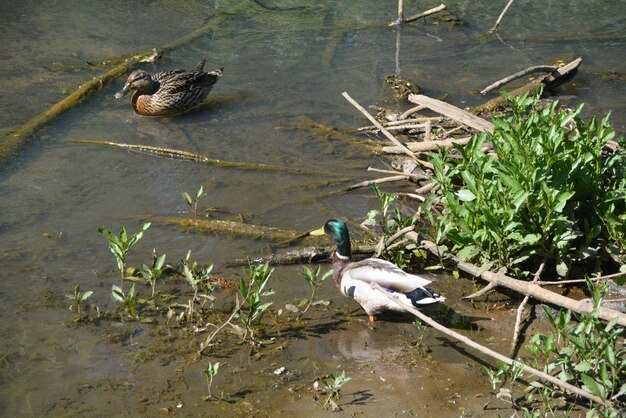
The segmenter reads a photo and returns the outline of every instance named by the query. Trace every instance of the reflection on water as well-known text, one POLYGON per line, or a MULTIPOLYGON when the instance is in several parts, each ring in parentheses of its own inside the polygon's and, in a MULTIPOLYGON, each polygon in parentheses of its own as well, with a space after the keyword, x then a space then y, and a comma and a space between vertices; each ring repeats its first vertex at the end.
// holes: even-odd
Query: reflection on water
MULTIPOLYGON (((328 197, 328 191, 310 185, 340 177, 364 178, 367 165, 380 164, 350 146, 298 129, 277 129, 295 124, 304 116, 332 127, 348 130, 365 122, 339 94, 346 90, 364 106, 392 99, 383 78, 397 71, 433 96, 447 94, 451 102, 470 105, 484 100, 470 92, 523 67, 583 56, 583 63, 575 82, 563 87, 560 93, 588 103, 588 115, 615 109, 613 120, 618 130, 624 132, 624 83, 621 77, 601 77, 608 70, 624 74, 623 37, 611 36, 624 12, 623 2, 594 2, 595 19, 587 19, 587 7, 563 15, 560 3, 515 5, 500 26, 501 41, 485 34, 501 10, 488 1, 458 1, 446 4, 465 24, 453 27, 428 20, 397 29, 384 24, 395 18, 395 8, 376 1, 349 2, 284 0, 271 5, 293 10, 260 7, 257 2, 219 1, 94 2, 7 0, 0 7, 3 41, 0 59, 0 132, 3 136, 61 99, 83 82, 108 70, 101 62, 158 46, 179 38, 235 7, 238 11, 216 29, 167 52, 159 66, 143 65, 148 72, 191 67, 201 58, 207 58, 207 68, 224 67, 226 73, 211 93, 213 103, 172 121, 134 116, 128 101, 111 97, 123 85, 124 76, 41 129, 0 167, 0 234, 1 286, 0 329, 4 337, 0 343, 0 407, 10 415, 58 415, 65 411, 99 415, 75 400, 81 393, 94 399, 107 392, 112 414, 131 414, 139 412, 136 399, 146 381, 155 378, 144 369, 133 371, 129 353, 150 340, 140 325, 127 345, 111 344, 92 326, 66 327, 72 316, 64 297, 79 282, 84 290, 95 290, 92 301, 104 309, 115 308, 109 296, 111 280, 116 277, 113 261, 96 227, 138 229, 142 219, 153 214, 173 215, 187 209, 180 193, 204 185, 208 195, 203 204, 258 224, 305 230, 318 225, 330 217, 361 218, 376 204, 368 192, 328 197), (329 177, 250 172, 133 153, 114 148, 74 143, 70 139, 103 140, 175 148, 225 160, 253 162, 319 170, 329 177)), ((271 253, 272 248, 264 242, 183 232, 172 226, 154 225, 130 254, 130 266, 149 261, 154 247, 174 264, 191 248, 194 259, 215 263, 220 273, 232 276, 235 272, 219 268, 228 259, 271 253)), ((303 291, 297 269, 276 270, 276 291, 292 295, 303 291)), ((319 351, 349 350, 355 358, 355 347, 364 347, 357 338, 329 348, 318 338, 319 351)), ((365 355, 372 359, 395 348, 370 344, 365 355)), ((194 384, 204 384, 201 373, 194 384)), ((367 342, 369 331, 358 337, 367 342)))

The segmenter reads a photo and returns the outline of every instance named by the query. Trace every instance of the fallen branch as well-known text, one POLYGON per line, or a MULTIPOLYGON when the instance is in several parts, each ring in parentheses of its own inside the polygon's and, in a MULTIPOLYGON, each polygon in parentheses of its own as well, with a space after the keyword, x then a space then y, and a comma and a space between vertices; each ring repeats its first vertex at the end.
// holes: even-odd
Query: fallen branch
MULTIPOLYGON (((436 151, 440 148, 452 148, 455 144, 460 145, 466 145, 472 137, 464 137, 466 138, 437 140, 420 142, 414 142, 406 143, 405 146, 410 150, 415 153, 425 152, 436 151)), ((382 147, 383 152, 391 154, 398 154, 402 153, 398 147, 392 146, 382 147)))
POLYGON ((168 148, 157 147, 146 145, 120 143, 107 141, 71 139, 70 142, 112 146, 122 148, 141 153, 176 159, 199 162, 227 168, 235 168, 245 170, 270 171, 273 172, 286 172, 292 174, 319 175, 327 175, 327 173, 317 172, 298 169, 294 169, 287 167, 270 165, 255 163, 235 162, 211 158, 206 156, 185 151, 168 148))
POLYGON ((487 132, 492 133, 494 129, 493 123, 485 120, 469 112, 447 103, 424 95, 419 95, 411 94, 408 98, 409 101, 415 104, 426 106, 433 111, 452 119, 458 123, 469 127, 481 132, 487 132))
POLYGON ((203 219, 184 218, 168 216, 155 216, 150 218, 151 221, 167 224, 177 225, 181 227, 194 229, 203 232, 218 233, 271 241, 279 241, 294 240, 306 237, 309 231, 303 233, 298 231, 290 230, 284 230, 279 228, 256 225, 246 224, 239 222, 219 220, 203 219))
POLYGON ((514 0, 509 0, 509 1, 499 16, 496 22, 493 27, 489 30, 489 33, 492 33, 496 31, 501 21, 508 10, 512 4, 514 0))
POLYGON ((525 372, 536 376, 574 394, 601 405, 611 406, 612 403, 604 400, 581 389, 546 373, 509 358, 475 342, 469 338, 445 327, 422 313, 411 305, 405 303, 396 296, 387 291, 376 283, 372 283, 372 287, 380 293, 420 319, 435 329, 482 353, 511 366, 522 367, 525 372))
MULTIPOLYGON (((517 346, 519 335, 521 331, 522 315, 526 305, 529 301, 529 297, 530 296, 526 295, 518 306, 516 314, 516 320, 514 328, 513 337, 511 343, 511 357, 515 357, 515 353, 517 346)), ((544 269, 546 264, 546 260, 543 260, 537 271, 534 276, 532 283, 535 284, 539 281, 540 276, 544 269)))
MULTIPOLYGON (((562 67, 560 67, 550 74, 532 81, 521 87, 508 93, 513 97, 519 96, 525 93, 535 92, 542 83, 546 89, 552 89, 571 80, 576 75, 578 68, 582 61, 580 57, 562 67)), ((499 96, 481 105, 473 107, 469 110, 473 114, 491 113, 505 105, 508 100, 503 96, 499 96)))
POLYGON ((92 79, 83 84, 72 93, 48 109, 27 122, 7 135, 4 139, 0 141, 0 159, 6 158, 11 154, 28 138, 45 124, 58 116, 65 111, 80 103, 90 95, 127 72, 138 60, 137 58, 130 58, 117 65, 106 73, 98 77, 92 79))
POLYGON ((374 184, 379 184, 389 182, 393 182, 397 181, 406 180, 412 176, 405 174, 400 174, 398 175, 392 176, 370 180, 364 181, 347 187, 344 191, 349 191, 364 187, 367 187, 374 184))
POLYGON ((400 24, 409 23, 442 11, 446 9, 445 3, 436 7, 415 15, 408 18, 404 18, 402 8, 401 10, 402 5, 399 2, 398 20, 389 23, 388 26, 395 26, 400 24))
POLYGON ((533 66, 515 73, 502 79, 495 82, 483 89, 480 93, 484 95, 491 91, 496 89, 510 82, 536 72, 546 72, 551 73, 558 69, 558 66, 542 65, 533 66))
MULTIPOLYGON (((467 262, 462 261, 453 255, 446 254, 446 259, 451 261, 458 269, 471 275, 482 279, 499 286, 503 286, 507 288, 529 296, 548 304, 555 305, 582 314, 588 314, 592 312, 593 308, 593 304, 588 301, 583 300, 579 301, 574 300, 543 288, 537 284, 512 278, 503 274, 498 274, 488 271, 484 271, 479 267, 467 262)), ((617 323, 622 326, 626 326, 626 315, 618 311, 608 308, 600 307, 598 313, 598 317, 606 321, 617 319, 617 323)), ((427 240, 422 240, 421 245, 440 258, 444 252, 434 243, 427 240)), ((415 242, 419 239, 418 233, 411 232, 406 235, 415 242)))
POLYGON ((373 117, 360 105, 353 99, 349 95, 346 91, 341 94, 358 110, 365 116, 393 143, 400 148, 403 152, 416 161, 425 167, 432 170, 433 168, 432 164, 421 160, 417 159, 413 152, 412 152, 407 148, 388 131, 373 117))
MULTIPOLYGON (((251 261, 256 264, 263 264, 267 262, 271 265, 287 265, 311 263, 331 259, 336 247, 308 247, 295 250, 288 251, 284 253, 255 258, 251 261)), ((353 256, 370 256, 375 252, 375 247, 371 245, 358 245, 353 242, 352 249, 353 256)), ((237 259, 224 263, 228 267, 245 265, 249 264, 247 259, 237 259)))

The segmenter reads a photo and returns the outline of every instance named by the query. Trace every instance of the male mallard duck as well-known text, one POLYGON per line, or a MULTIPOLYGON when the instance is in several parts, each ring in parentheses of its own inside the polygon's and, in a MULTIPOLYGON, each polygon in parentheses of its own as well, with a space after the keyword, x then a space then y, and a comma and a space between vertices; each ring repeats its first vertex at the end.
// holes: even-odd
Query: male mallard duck
POLYGON ((173 70, 156 73, 152 75, 143 70, 135 70, 129 76, 122 90, 114 95, 117 100, 127 94, 130 90, 134 90, 131 100, 131 104, 136 113, 147 116, 173 116, 187 111, 199 104, 206 98, 212 87, 223 74, 223 67, 210 72, 204 72, 205 59, 202 59, 192 71, 182 70, 173 70))
POLYGON ((374 321, 374 314, 387 310, 406 312, 403 308, 371 287, 371 283, 375 282, 386 289, 387 291, 400 297, 403 301, 416 307, 436 303, 446 299, 429 289, 425 288, 431 281, 412 274, 408 274, 392 263, 381 259, 371 258, 356 262, 350 262, 351 247, 348 229, 343 220, 331 219, 320 229, 310 232, 310 235, 322 235, 327 234, 337 242, 337 250, 333 256, 333 278, 336 285, 342 294, 352 298, 361 305, 369 317, 371 325, 374 321))

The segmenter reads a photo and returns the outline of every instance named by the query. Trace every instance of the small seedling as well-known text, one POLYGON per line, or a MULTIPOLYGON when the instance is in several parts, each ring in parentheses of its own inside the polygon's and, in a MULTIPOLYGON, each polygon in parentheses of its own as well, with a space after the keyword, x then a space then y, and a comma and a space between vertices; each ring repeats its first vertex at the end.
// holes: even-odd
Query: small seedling
POLYGON ((195 218, 197 218, 197 213, 198 203, 208 195, 204 192, 202 184, 196 191, 196 195, 192 197, 186 192, 182 192, 182 196, 187 204, 192 210, 195 218))
POLYGON ((214 289, 210 282, 210 274, 214 266, 212 265, 200 267, 197 262, 190 263, 191 250, 188 250, 185 260, 182 260, 182 273, 184 278, 191 286, 194 291, 194 301, 197 299, 198 293, 201 290, 207 293, 211 293, 214 289))
POLYGON ((207 377, 208 395, 208 397, 205 397, 204 400, 208 400, 208 399, 212 398, 211 390, 212 384, 214 378, 218 373, 219 368, 220 364, 219 362, 212 363, 209 361, 204 371, 207 377))
POLYGON ((123 225, 118 236, 109 231, 109 230, 99 227, 97 232, 108 238, 108 242, 109 248, 115 257, 121 277, 121 284, 120 289, 122 289, 126 265, 126 258, 130 250, 136 243, 136 242, 142 238, 145 231, 150 227, 151 223, 144 223, 142 226, 140 231, 129 237, 123 225))
POLYGON ((345 383, 346 383, 352 379, 345 376, 345 371, 342 371, 341 374, 330 373, 327 377, 322 378, 321 381, 324 386, 324 389, 327 394, 327 397, 322 408, 326 408, 330 403, 332 411, 337 411, 341 409, 338 404, 341 397, 341 389, 345 383))
POLYGON ((274 302, 263 302, 262 300, 275 293, 272 289, 265 289, 274 270, 275 269, 269 267, 269 263, 253 265, 249 260, 249 267, 243 271, 249 279, 247 281, 241 276, 238 288, 242 301, 238 301, 239 311, 237 316, 245 327, 245 330, 242 339, 246 341, 248 334, 254 342, 254 323, 258 322, 264 313, 274 302))
POLYGON ((311 291, 311 295, 307 304, 300 314, 297 319, 299 320, 307 311, 310 307, 314 301, 315 295, 318 288, 327 278, 333 274, 333 270, 332 269, 323 274, 321 277, 319 275, 321 267, 319 264, 314 272, 307 266, 302 267, 302 273, 309 286, 311 291))
POLYGON ((166 258, 166 254, 163 254, 157 257, 156 250, 157 249, 153 249, 153 262, 152 267, 148 267, 146 264, 142 264, 140 268, 140 272, 146 283, 150 285, 152 290, 151 297, 153 298, 155 293, 156 281, 162 276, 163 272, 163 266, 166 258))
POLYGON ((136 284, 132 283, 128 292, 126 295, 121 288, 115 285, 112 286, 112 295, 114 299, 122 303, 126 312, 133 318, 137 319, 138 315, 136 306, 137 298, 137 294, 135 290, 135 285, 136 284))
POLYGON ((89 291, 83 292, 80 291, 80 285, 76 284, 74 288, 74 294, 65 294, 65 298, 73 301, 76 303, 76 307, 79 320, 82 313, 82 307, 84 303, 93 293, 93 291, 89 291))

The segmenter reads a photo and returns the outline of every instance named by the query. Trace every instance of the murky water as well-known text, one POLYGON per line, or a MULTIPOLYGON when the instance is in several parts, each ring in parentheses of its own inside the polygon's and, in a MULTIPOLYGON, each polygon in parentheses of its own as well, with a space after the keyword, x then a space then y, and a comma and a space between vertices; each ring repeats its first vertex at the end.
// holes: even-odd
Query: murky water
MULTIPOLYGON (((63 297, 77 284, 95 292, 91 301, 104 310, 115 310, 109 288, 117 279, 114 262, 97 227, 118 230, 122 224, 134 233, 147 215, 174 215, 187 209, 180 193, 203 185, 209 194, 203 205, 218 208, 232 218, 241 214, 248 222, 300 230, 316 227, 332 216, 361 220, 376 204, 370 191, 336 196, 318 182, 340 177, 367 178, 366 166, 385 164, 351 146, 294 127, 305 117, 344 131, 366 123, 340 95, 346 90, 363 105, 381 104, 392 95, 384 86, 384 76, 399 71, 433 97, 447 94, 452 103, 470 105, 484 100, 471 92, 526 66, 583 57, 583 63, 575 81, 559 91, 573 103, 586 102, 588 115, 614 111, 613 122, 620 135, 625 131, 624 30, 626 2, 588 2, 563 9, 562 2, 516 2, 500 26, 501 40, 486 34, 504 6, 481 1, 446 3, 464 23, 461 27, 422 21, 397 29, 384 25, 395 18, 395 4, 370 0, 356 2, 306 1, 265 2, 284 10, 264 8, 251 1, 156 1, 152 2, 98 1, 4 1, 0 5, 2 44, 0 52, 0 134, 5 135, 64 97, 85 81, 106 72, 103 61, 166 44, 217 18, 224 22, 208 33, 167 53, 156 69, 145 63, 147 71, 193 67, 200 58, 207 58, 207 67, 225 67, 225 74, 211 93, 215 103, 170 121, 134 116, 127 99, 113 100, 124 79, 114 82, 38 131, 0 165, 0 290, 3 300, 0 310, 0 407, 3 416, 118 416, 170 412, 188 416, 212 414, 290 416, 297 412, 323 413, 309 389, 317 376, 342 369, 354 379, 346 386, 343 409, 356 414, 435 414, 458 417, 460 409, 481 411, 475 395, 489 391, 476 366, 428 332, 418 331, 409 323, 385 322, 374 332, 365 328, 362 312, 327 283, 320 294, 346 315, 317 312, 314 328, 298 334, 281 324, 288 345, 258 360, 241 353, 225 358, 214 388, 227 394, 223 403, 201 402, 206 390, 204 363, 176 357, 177 350, 149 327, 132 323, 68 326, 74 316, 63 297), (142 155, 113 148, 75 143, 70 139, 104 140, 175 148, 226 160, 272 164, 324 172, 325 176, 267 173, 230 169, 142 155), (424 364, 408 364, 412 343, 421 338, 432 351, 424 364), (273 375, 279 366, 286 366, 290 377, 273 375), (116 332, 127 336, 119 343, 116 332)), ((268 254, 274 249, 264 242, 182 231, 174 226, 154 224, 130 254, 129 265, 150 262, 153 246, 173 264, 191 250, 193 259, 214 263, 218 272, 233 279, 239 270, 222 267, 229 259, 268 254)), ((279 268, 275 271, 276 307, 308 295, 298 268, 279 268)), ((447 295, 452 308, 472 317, 472 308, 447 295)), ((406 2, 407 16, 427 7, 406 2)))

